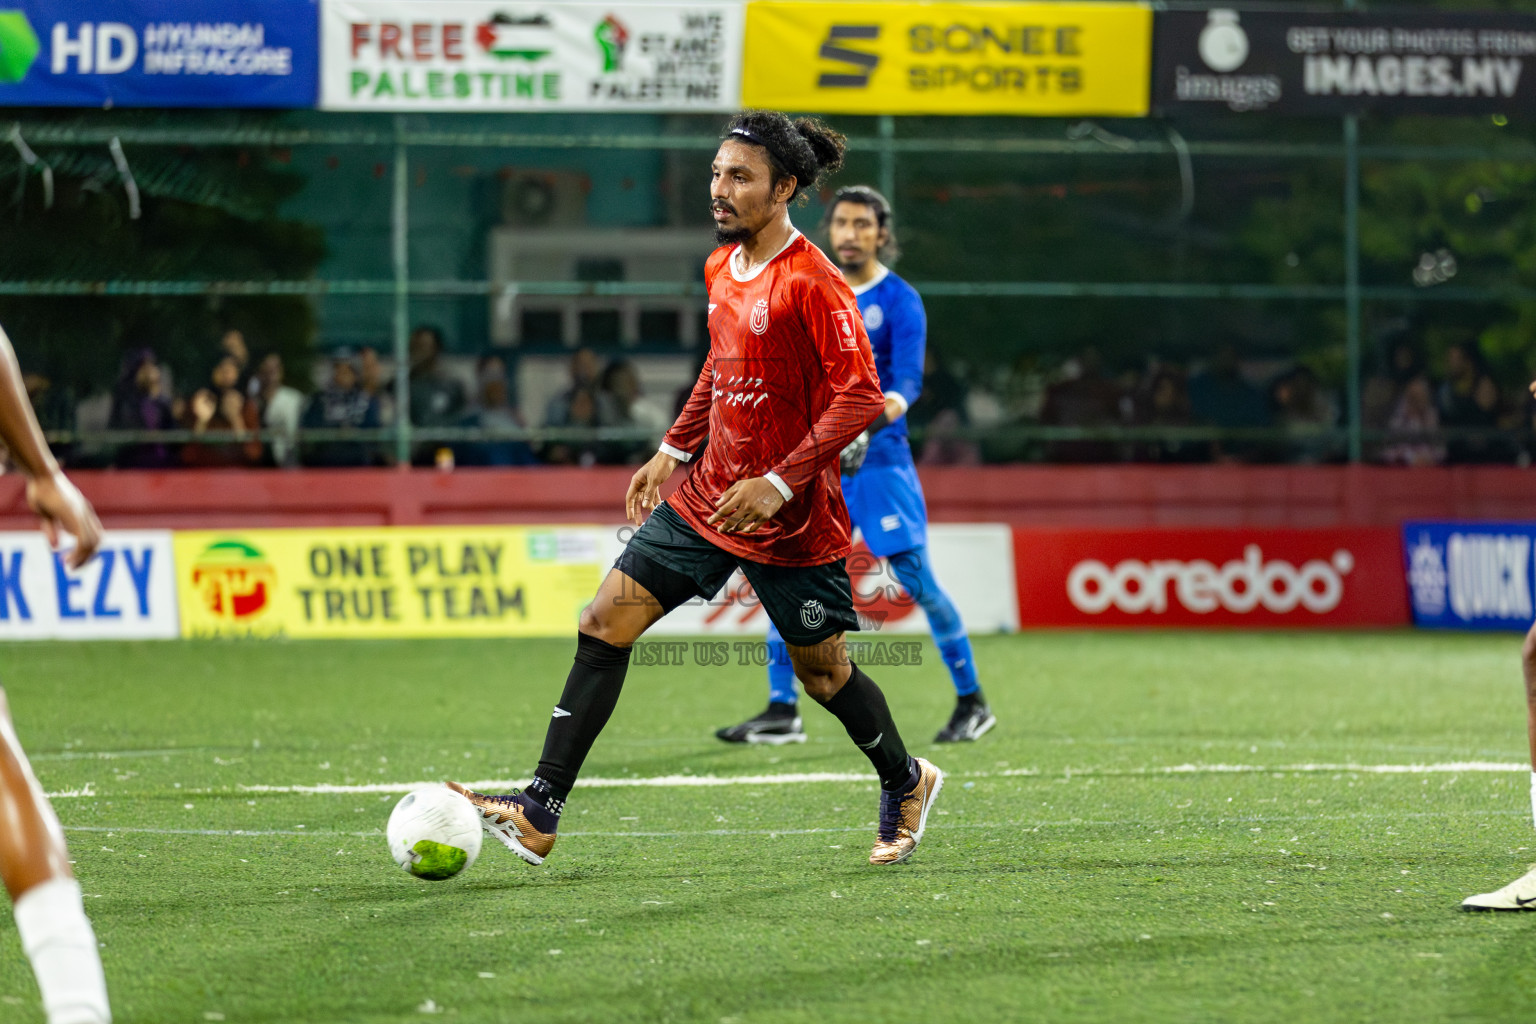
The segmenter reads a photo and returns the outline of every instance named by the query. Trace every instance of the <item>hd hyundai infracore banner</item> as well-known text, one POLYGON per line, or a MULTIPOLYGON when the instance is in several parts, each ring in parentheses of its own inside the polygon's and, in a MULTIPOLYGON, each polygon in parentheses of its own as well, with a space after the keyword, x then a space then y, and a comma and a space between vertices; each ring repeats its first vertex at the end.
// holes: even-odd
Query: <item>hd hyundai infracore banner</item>
POLYGON ((315 106, 318 75, 318 28, 316 0, 17 0, 0 5, 0 106, 302 108, 315 106))
POLYGON ((1536 107, 1536 85, 1529 66, 1536 57, 1536 17, 1512 14, 1377 10, 1358 12, 1257 11, 1216 8, 1203 11, 1160 11, 1155 27, 1153 105, 1159 113, 1218 111, 1337 115, 1371 111, 1400 114, 1471 114, 1508 112, 1536 107))

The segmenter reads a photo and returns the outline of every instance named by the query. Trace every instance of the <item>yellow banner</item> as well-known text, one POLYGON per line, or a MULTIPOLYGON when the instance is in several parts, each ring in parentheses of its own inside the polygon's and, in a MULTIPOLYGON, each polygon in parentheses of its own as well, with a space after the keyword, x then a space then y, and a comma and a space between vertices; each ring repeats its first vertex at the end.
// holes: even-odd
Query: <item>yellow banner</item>
POLYGON ((281 530, 186 531, 173 535, 182 636, 338 637, 569 636, 607 569, 601 560, 602 530, 596 527, 515 527, 507 526, 281 530))
POLYGON ((939 114, 1069 116, 1145 116, 1149 107, 1152 19, 1150 7, 1132 4, 1090 3, 963 4, 771 2, 748 3, 742 92, 745 105, 789 110, 858 114, 939 114))

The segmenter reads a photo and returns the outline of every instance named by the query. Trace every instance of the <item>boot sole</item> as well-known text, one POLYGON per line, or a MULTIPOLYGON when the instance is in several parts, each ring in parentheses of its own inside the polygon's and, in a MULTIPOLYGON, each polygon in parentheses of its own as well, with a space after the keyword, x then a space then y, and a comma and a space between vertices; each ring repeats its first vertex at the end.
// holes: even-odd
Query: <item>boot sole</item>
POLYGON ((493 825, 483 819, 482 824, 483 830, 494 837, 515 854, 532 866, 541 866, 545 858, 534 853, 521 844, 515 834, 493 825))

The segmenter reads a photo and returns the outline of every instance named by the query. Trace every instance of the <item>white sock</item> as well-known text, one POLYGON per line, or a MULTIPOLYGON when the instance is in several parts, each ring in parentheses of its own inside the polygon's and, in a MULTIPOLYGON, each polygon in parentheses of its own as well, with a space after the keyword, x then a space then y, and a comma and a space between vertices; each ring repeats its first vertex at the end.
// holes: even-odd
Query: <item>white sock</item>
POLYGON ((1533 820, 1533 824, 1536 824, 1536 769, 1533 768, 1531 780, 1531 793, 1533 820))
POLYGON ((28 889, 15 903, 14 914, 22 944, 36 975, 48 1024, 110 1024, 111 1017, 105 982, 94 931, 84 912, 80 886, 74 879, 60 878, 28 889))

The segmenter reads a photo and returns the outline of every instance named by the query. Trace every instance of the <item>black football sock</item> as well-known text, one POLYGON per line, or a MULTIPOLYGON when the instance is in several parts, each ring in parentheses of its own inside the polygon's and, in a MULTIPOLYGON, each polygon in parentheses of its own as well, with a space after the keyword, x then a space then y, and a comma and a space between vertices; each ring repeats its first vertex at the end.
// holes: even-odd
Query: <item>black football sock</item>
POLYGON ((583 763, 597 737, 611 716, 620 694, 630 658, 630 649, 614 645, 580 632, 573 665, 547 731, 543 752, 528 793, 558 817, 583 763))
POLYGON ((874 767, 884 789, 905 791, 910 788, 914 766, 894 723, 882 691, 856 664, 851 664, 851 677, 831 699, 820 703, 843 724, 853 742, 864 751, 874 767))
POLYGON ((794 718, 798 712, 798 707, 796 703, 788 702, 771 701, 763 717, 776 718, 794 718))
POLYGON ((564 805, 564 800, 554 798, 549 784, 536 776, 524 792, 523 811, 529 822, 541 832, 552 833, 557 830, 560 812, 564 805))
POLYGON ((959 696, 957 703, 961 707, 968 710, 987 704, 983 691, 979 688, 969 694, 959 696))

